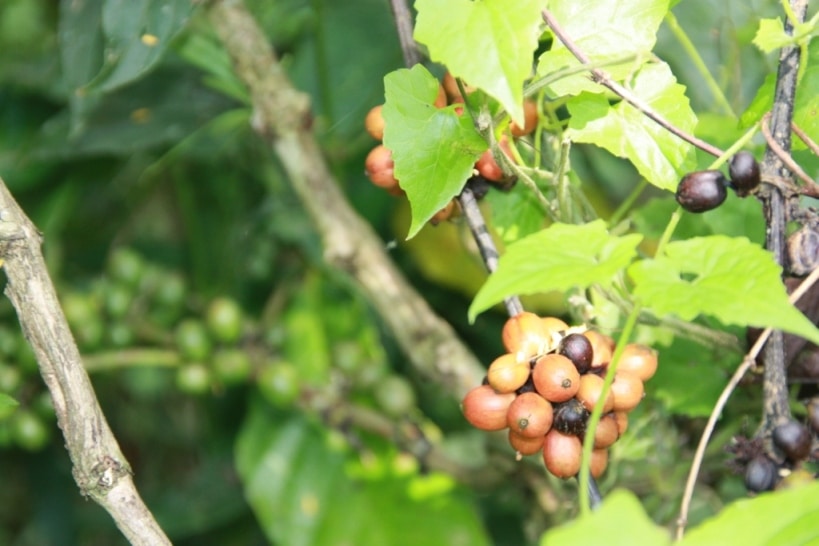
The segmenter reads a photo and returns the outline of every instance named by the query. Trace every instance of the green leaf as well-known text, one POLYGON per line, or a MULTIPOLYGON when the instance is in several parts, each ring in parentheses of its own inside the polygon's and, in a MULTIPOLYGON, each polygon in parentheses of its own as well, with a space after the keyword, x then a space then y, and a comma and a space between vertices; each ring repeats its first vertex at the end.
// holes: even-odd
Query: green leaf
POLYGON ((19 402, 14 398, 8 394, 0 392, 0 415, 4 416, 8 414, 5 410, 19 406, 19 402))
POLYGON ((475 162, 482 152, 487 149, 487 144, 475 129, 469 115, 457 115, 454 106, 438 109, 433 104, 438 92, 438 82, 421 64, 409 69, 400 69, 385 76, 385 102, 383 113, 385 122, 384 145, 392 151, 395 176, 406 193, 412 208, 412 221, 407 238, 415 236, 426 222, 460 192, 471 173, 475 162))
POLYGON ((598 220, 584 225, 573 225, 557 223, 537 233, 528 236, 510 245, 500 259, 498 269, 491 275, 475 297, 469 309, 469 320, 474 321, 476 315, 513 294, 529 294, 549 292, 553 290, 564 291, 573 288, 584 288, 596 283, 609 284, 615 275, 629 264, 636 254, 636 248, 643 236, 634 234, 618 237, 608 234, 604 220, 598 220))
POLYGON ((138 2, 127 0, 105 0, 102 15, 102 26, 106 41, 105 63, 100 73, 88 87, 88 90, 101 92, 113 90, 141 77, 159 61, 170 45, 172 39, 186 24, 194 5, 188 0, 145 0, 138 2))
POLYGON ((800 312, 788 302, 786 291, 781 281, 781 267, 777 265, 767 251, 743 237, 734 238, 716 235, 669 243, 662 256, 637 262, 629 268, 629 274, 635 283, 634 293, 644 305, 659 316, 674 314, 685 320, 692 320, 699 315, 710 315, 727 325, 771 327, 799 335, 819 344, 819 330, 800 312))
MULTIPOLYGON (((669 132, 624 101, 611 108, 602 95, 583 93, 567 102, 571 116, 568 134, 575 142, 592 143, 632 162, 643 177, 659 188, 674 191, 681 177, 695 167, 694 147, 669 132)), ((696 125, 696 118, 684 93, 685 88, 677 83, 668 66, 664 62, 645 66, 636 74, 631 90, 671 123, 686 132, 692 132, 696 125)))
POLYGON ((785 32, 783 21, 779 18, 773 19, 760 19, 758 31, 752 41, 762 52, 767 53, 793 43, 794 38, 785 32))
MULTIPOLYGON (((668 0, 652 0, 637 2, 625 0, 613 0, 602 2, 595 0, 551 2, 549 7, 553 16, 576 45, 595 64, 621 61, 617 64, 607 64, 603 69, 616 81, 623 80, 636 70, 654 46, 658 29, 668 9, 668 0), (622 62, 626 57, 636 57, 630 61, 622 62)), ((552 49, 542 54, 536 72, 542 76, 563 68, 574 67, 580 64, 573 55, 557 38, 552 49)), ((559 80, 549 86, 556 96, 575 95, 583 91, 601 93, 604 89, 591 81, 585 72, 559 80)))
POLYGON ((598 546, 602 544, 609 546, 669 546, 672 542, 668 531, 654 524, 645 512, 636 496, 627 490, 618 489, 607 495, 599 509, 587 517, 583 517, 548 532, 541 539, 540 546, 598 546))
POLYGON ((414 36, 417 41, 427 46, 431 59, 446 65, 452 75, 463 79, 471 85, 479 87, 496 99, 518 124, 523 125, 523 83, 532 73, 532 55, 537 47, 542 21, 540 13, 544 0, 517 0, 512 7, 504 0, 416 0, 415 5, 418 12, 414 36))
POLYGON ((333 445, 326 433, 300 416, 290 416, 272 412, 260 403, 254 402, 238 436, 236 446, 236 464, 249 503, 266 535, 272 543, 299 546, 338 544, 381 544, 395 546, 416 546, 420 544, 464 544, 482 546, 490 544, 473 506, 447 475, 435 474, 426 477, 391 470, 384 454, 365 467, 333 445))
POLYGON ((535 232, 543 226, 544 220, 543 208, 531 190, 521 184, 517 184, 508 192, 491 191, 486 195, 485 200, 489 204, 491 212, 491 225, 499 235, 504 244, 508 244, 535 232))
POLYGON ((727 544, 741 544, 745 546, 771 546, 788 544, 815 545, 819 542, 819 531, 816 524, 819 513, 819 483, 810 483, 793 489, 761 494, 753 499, 743 499, 729 505, 718 514, 687 533, 680 546, 721 546, 727 544))

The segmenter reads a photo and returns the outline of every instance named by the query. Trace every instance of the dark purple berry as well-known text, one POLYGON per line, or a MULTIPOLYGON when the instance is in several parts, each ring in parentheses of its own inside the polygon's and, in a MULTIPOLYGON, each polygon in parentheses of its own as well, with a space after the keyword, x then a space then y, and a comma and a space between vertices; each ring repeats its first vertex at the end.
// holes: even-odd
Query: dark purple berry
POLYGON ((727 194, 726 188, 727 180, 721 172, 716 170, 708 170, 689 173, 682 178, 676 192, 676 200, 685 210, 695 213, 699 213, 714 209, 725 201, 727 194))
POLYGON ((792 420, 775 427, 772 434, 772 440, 775 445, 784 452, 787 457, 793 462, 798 462, 807 458, 810 453, 811 443, 811 436, 806 426, 796 421, 792 420))
POLYGON ((760 171, 759 164, 751 153, 747 151, 739 151, 729 160, 729 172, 731 183, 739 195, 745 195, 759 185, 760 181, 760 171))
POLYGON ((754 492, 762 492, 772 490, 778 479, 778 472, 776 464, 765 455, 758 455, 751 460, 746 467, 745 478, 745 485, 748 490, 754 492))
POLYGON ((561 341, 557 351, 571 360, 580 374, 584 374, 588 372, 591 367, 593 356, 593 348, 589 339, 585 335, 575 333, 565 336, 561 341))
POLYGON ((554 405, 553 427, 560 432, 565 434, 581 436, 585 433, 589 412, 576 398, 554 405))

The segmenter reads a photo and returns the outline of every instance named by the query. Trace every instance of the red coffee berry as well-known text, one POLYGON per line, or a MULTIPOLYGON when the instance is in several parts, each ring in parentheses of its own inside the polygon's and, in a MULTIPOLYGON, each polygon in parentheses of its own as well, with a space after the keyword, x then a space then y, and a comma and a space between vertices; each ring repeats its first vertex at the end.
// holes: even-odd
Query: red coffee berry
POLYGON ((536 391, 548 401, 557 403, 566 401, 574 397, 580 386, 580 375, 571 360, 562 355, 552 353, 543 356, 538 359, 532 371, 532 377, 536 391))
POLYGON ((535 438, 544 436, 552 426, 553 418, 553 412, 552 405, 536 392, 519 394, 510 405, 507 412, 507 423, 511 431, 527 438, 535 438))
POLYGON ((566 479, 575 476, 580 470, 582 451, 582 444, 580 440, 577 436, 564 434, 554 429, 553 429, 544 437, 543 454, 544 463, 548 471, 558 478, 566 479))
POLYGON ((507 415, 508 409, 515 397, 513 393, 502 394, 496 393, 489 385, 482 385, 473 388, 466 394, 462 402, 463 413, 468 422, 477 428, 488 431, 503 430, 507 425, 507 415))

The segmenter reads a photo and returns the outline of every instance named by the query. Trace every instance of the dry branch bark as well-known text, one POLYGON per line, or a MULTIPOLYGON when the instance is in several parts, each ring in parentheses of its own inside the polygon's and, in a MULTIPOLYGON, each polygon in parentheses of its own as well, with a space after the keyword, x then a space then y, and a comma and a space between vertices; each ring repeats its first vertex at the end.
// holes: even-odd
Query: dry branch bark
POLYGON ((0 254, 8 281, 5 291, 15 308, 24 334, 36 356, 41 374, 51 394, 57 417, 73 467, 73 475, 83 495, 89 496, 109 512, 119 529, 133 545, 144 546, 166 545, 170 542, 143 502, 133 482, 130 467, 122 453, 101 409, 60 305, 40 250, 41 234, 15 201, 0 178, 0 254))
POLYGON ((325 261, 349 275, 363 291, 416 369, 458 397, 480 382, 485 369, 457 336, 451 326, 435 314, 426 302, 405 279, 387 254, 384 243, 350 205, 331 173, 310 128, 309 99, 293 87, 265 36, 252 16, 240 0, 215 0, 210 6, 211 21, 232 59, 237 74, 250 90, 254 111, 254 129, 269 143, 281 162, 293 187, 322 237, 325 261))

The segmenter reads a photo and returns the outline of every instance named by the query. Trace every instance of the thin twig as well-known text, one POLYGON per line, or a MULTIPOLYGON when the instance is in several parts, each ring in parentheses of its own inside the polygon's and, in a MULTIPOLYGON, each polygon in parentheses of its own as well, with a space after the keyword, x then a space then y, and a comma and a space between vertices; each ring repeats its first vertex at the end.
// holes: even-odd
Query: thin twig
POLYGON ((797 124, 792 121, 791 124, 791 128, 795 134, 799 137, 802 142, 807 145, 814 155, 819 155, 819 145, 810 138, 797 124))
MULTIPOLYGON (((717 422, 729 398, 745 374, 754 364, 763 346, 768 339, 772 332, 772 328, 766 328, 760 335, 735 372, 722 392, 711 413, 701 437, 688 475, 681 505, 680 513, 677 523, 676 539, 680 540, 683 536, 695 484, 703 461, 706 448, 717 422)), ((790 304, 796 303, 819 279, 819 268, 813 271, 792 293, 789 297, 790 304)))
POLYGON ((411 67, 421 62, 421 56, 416 43, 413 37, 413 30, 414 26, 411 13, 405 0, 390 0, 390 4, 398 33, 399 40, 406 67, 411 67))
POLYGON ((790 154, 781 147, 771 133, 768 124, 771 116, 770 112, 763 116, 761 126, 761 131, 769 147, 791 172, 803 181, 807 185, 803 187, 799 186, 793 188, 794 192, 813 197, 819 197, 819 187, 811 177, 805 173, 803 169, 794 161, 790 154))
MULTIPOLYGON (((717 157, 722 156, 722 150, 680 129, 667 120, 642 100, 627 89, 614 81, 602 69, 590 68, 593 81, 608 88, 641 112, 674 135, 700 149, 717 157)), ((577 59, 582 65, 591 65, 590 60, 577 46, 547 9, 543 9, 542 14, 543 19, 564 45, 577 59)))

